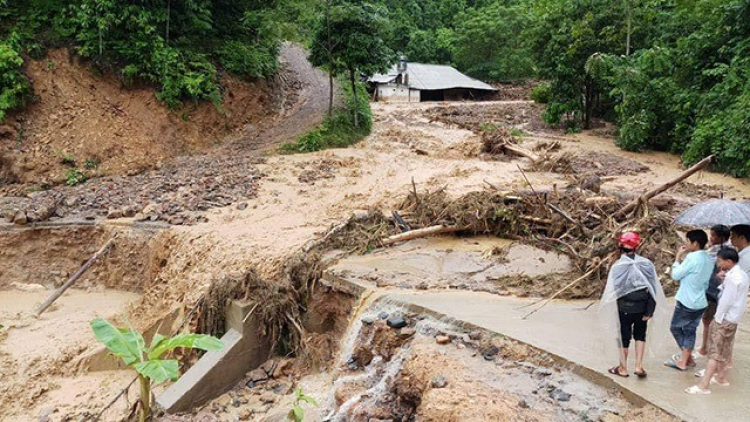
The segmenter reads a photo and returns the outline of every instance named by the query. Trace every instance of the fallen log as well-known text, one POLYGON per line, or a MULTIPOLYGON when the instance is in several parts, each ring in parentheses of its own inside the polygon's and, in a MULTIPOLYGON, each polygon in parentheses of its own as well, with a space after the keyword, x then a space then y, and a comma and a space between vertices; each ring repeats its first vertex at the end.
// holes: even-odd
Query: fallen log
POLYGON ((586 198, 585 200, 585 204, 589 206, 593 205, 595 206, 608 205, 617 202, 617 199, 613 197, 605 197, 599 196, 601 197, 594 197, 586 198))
POLYGON ((653 197, 662 193, 672 187, 683 181, 704 168, 713 160, 714 156, 712 155, 697 163, 685 171, 678 177, 664 184, 645 193, 632 201, 614 214, 615 218, 623 217, 637 208, 640 203, 646 203, 653 197))
POLYGON ((539 161, 540 157, 529 150, 518 146, 507 143, 501 146, 506 152, 511 154, 527 158, 534 162, 539 161))
POLYGON ((86 272, 99 258, 107 252, 114 242, 114 236, 106 242, 104 246, 93 255, 64 285, 59 288, 37 309, 35 313, 37 317, 39 316, 47 309, 86 272))
POLYGON ((467 227, 447 226, 441 225, 437 225, 419 229, 413 230, 388 237, 382 240, 382 244, 385 246, 409 240, 426 237, 439 234, 451 233, 469 229, 467 227))

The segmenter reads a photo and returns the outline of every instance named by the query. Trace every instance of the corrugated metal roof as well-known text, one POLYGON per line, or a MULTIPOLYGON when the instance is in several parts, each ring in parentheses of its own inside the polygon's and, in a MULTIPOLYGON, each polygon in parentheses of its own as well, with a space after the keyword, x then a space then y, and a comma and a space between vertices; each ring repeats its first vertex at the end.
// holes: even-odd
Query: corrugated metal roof
MULTIPOLYGON (((407 68, 407 73, 409 76, 409 87, 414 89, 425 90, 438 90, 456 88, 466 88, 482 90, 496 90, 491 86, 478 80, 469 77, 463 74, 451 66, 414 63, 408 63, 407 68)), ((372 76, 369 81, 377 83, 388 83, 393 81, 399 73, 395 65, 387 74, 377 74, 372 76)))

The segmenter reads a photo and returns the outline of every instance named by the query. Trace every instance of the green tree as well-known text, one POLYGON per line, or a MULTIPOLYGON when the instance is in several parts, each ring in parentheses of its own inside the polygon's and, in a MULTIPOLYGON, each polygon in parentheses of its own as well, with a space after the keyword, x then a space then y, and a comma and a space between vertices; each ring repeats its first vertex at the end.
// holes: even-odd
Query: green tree
POLYGON ((528 7, 523 5, 506 6, 503 2, 495 2, 485 7, 470 10, 459 17, 455 31, 454 58, 458 67, 473 76, 493 80, 506 80, 534 76, 535 70, 528 38, 522 34, 531 26, 532 20, 528 7))
MULTIPOLYGON (((347 72, 354 97, 354 104, 359 103, 356 85, 360 74, 370 74, 385 71, 394 59, 394 52, 384 43, 384 38, 387 33, 388 23, 384 8, 362 1, 330 0, 325 17, 317 27, 311 54, 312 63, 326 68, 330 73, 347 72)), ((359 117, 355 109, 354 114, 354 127, 359 128, 359 117)))

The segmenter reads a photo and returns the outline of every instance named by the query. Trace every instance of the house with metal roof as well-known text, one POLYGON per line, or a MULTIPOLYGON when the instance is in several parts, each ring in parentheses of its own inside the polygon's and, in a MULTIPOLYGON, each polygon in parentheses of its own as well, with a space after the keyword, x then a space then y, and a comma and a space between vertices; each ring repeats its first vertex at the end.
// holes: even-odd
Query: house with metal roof
POLYGON ((388 73, 372 75, 368 80, 375 101, 396 102, 449 101, 478 99, 497 90, 491 86, 463 74, 451 66, 414 63, 408 63, 403 57, 388 73))

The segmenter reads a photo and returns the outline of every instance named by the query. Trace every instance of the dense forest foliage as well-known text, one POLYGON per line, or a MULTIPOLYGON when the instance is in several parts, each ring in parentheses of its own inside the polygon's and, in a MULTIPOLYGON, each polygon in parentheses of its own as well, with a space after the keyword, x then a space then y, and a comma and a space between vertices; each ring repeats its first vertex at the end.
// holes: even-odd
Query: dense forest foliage
POLYGON ((656 149, 679 153, 690 164, 709 154, 717 154, 716 168, 740 176, 750 176, 750 0, 273 0, 140 0, 0 0, 0 119, 6 110, 21 106, 30 88, 22 72, 25 57, 41 56, 48 46, 70 46, 102 70, 118 72, 126 83, 152 83, 158 87, 158 97, 173 108, 188 98, 220 101, 221 91, 217 74, 226 71, 251 78, 271 76, 278 68, 276 57, 281 39, 293 39, 307 44, 312 50, 314 63, 348 79, 385 67, 402 52, 412 61, 449 64, 473 76, 498 83, 534 77, 544 80, 533 97, 547 103, 546 120, 572 130, 589 128, 594 118, 613 120, 619 127, 618 145, 629 150, 656 149))

